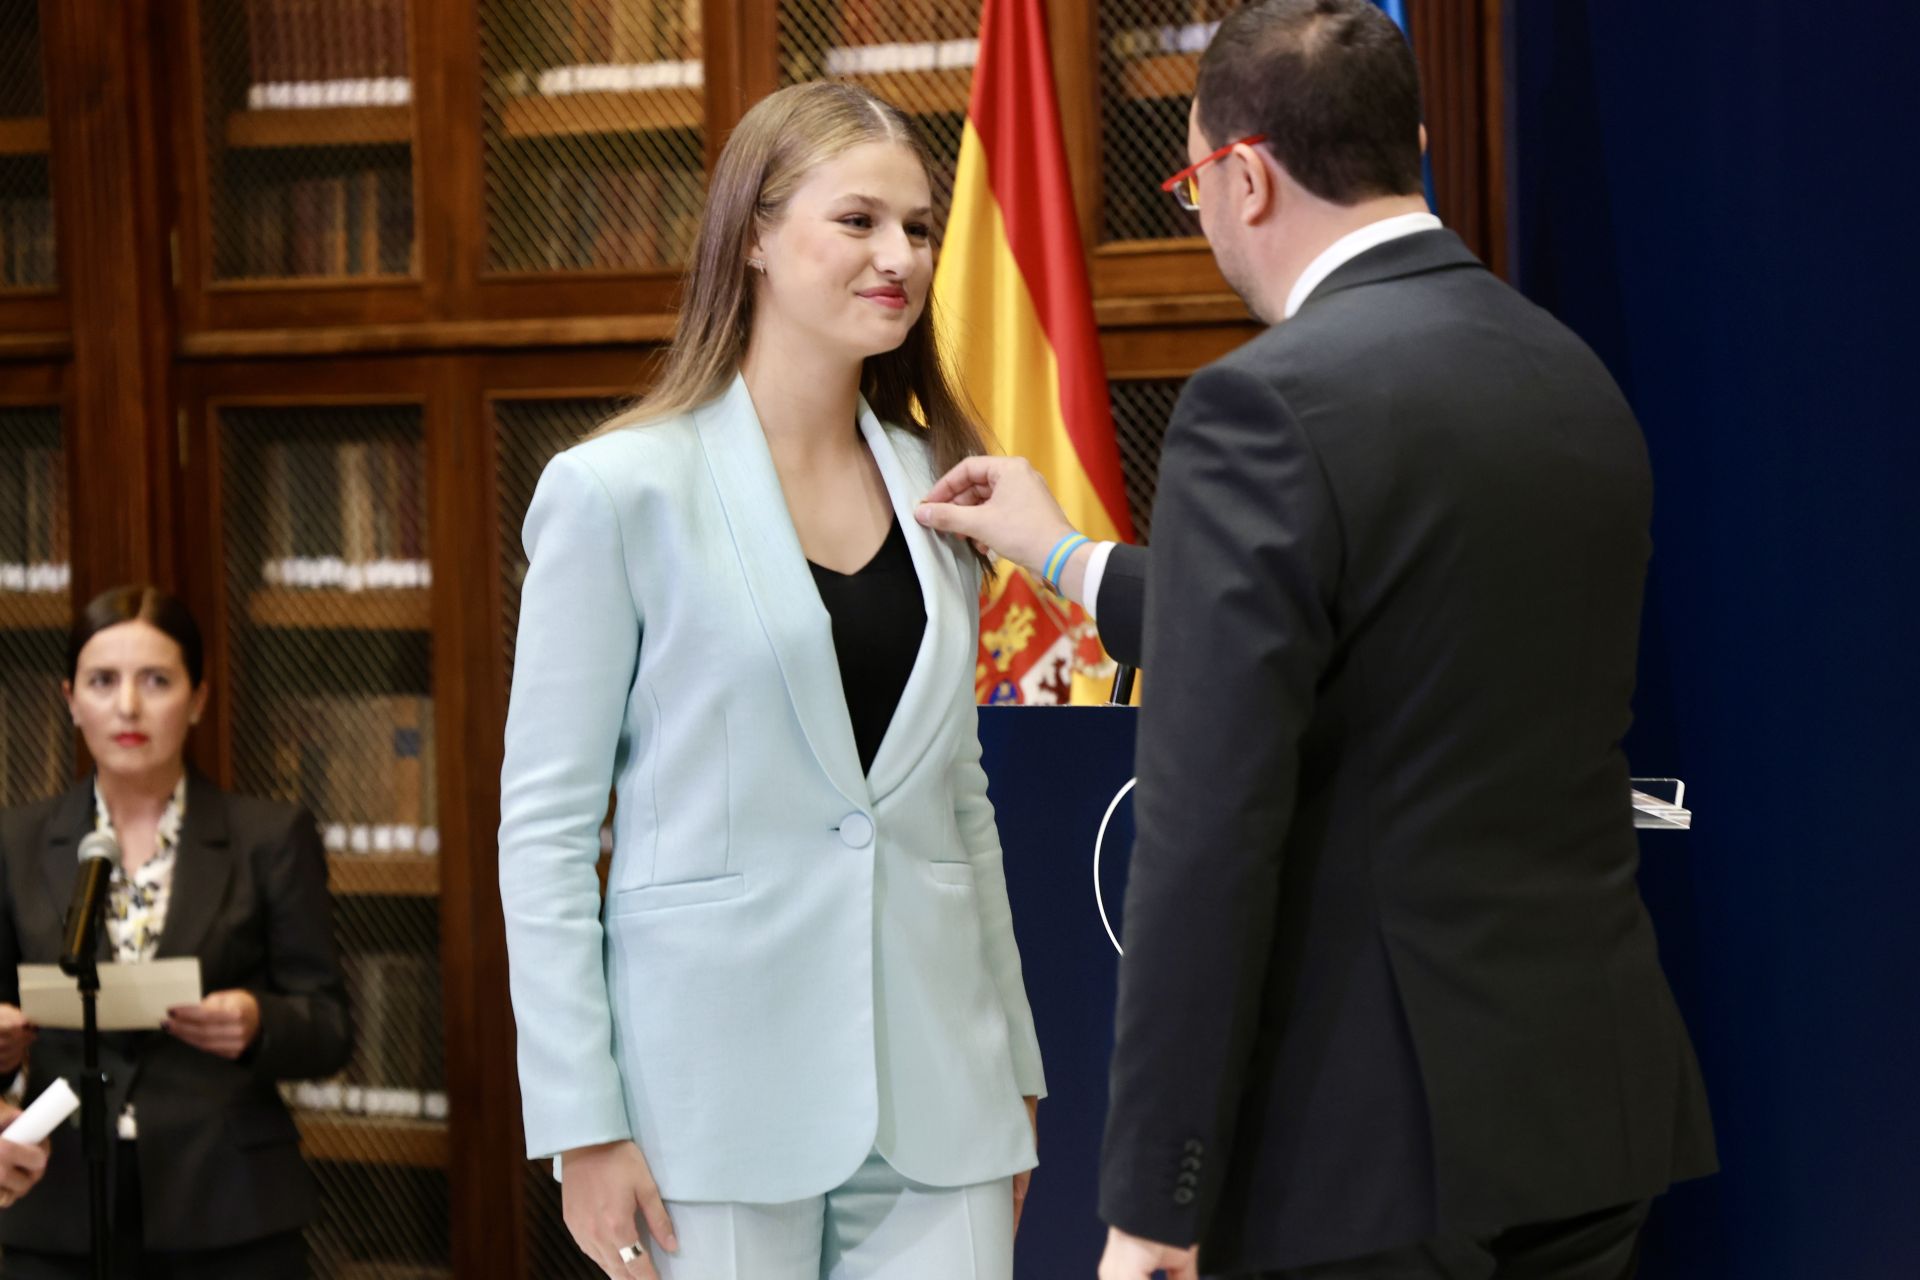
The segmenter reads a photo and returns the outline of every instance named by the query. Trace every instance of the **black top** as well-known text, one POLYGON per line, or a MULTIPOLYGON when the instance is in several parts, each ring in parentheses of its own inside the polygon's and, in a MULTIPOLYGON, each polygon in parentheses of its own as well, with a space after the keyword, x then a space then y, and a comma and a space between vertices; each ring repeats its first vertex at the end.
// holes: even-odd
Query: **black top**
POLYGON ((883 545, 867 565, 848 575, 809 562, 817 587, 830 616, 840 674, 863 771, 869 770, 901 697, 920 648, 926 620, 922 594, 903 529, 896 518, 883 545))

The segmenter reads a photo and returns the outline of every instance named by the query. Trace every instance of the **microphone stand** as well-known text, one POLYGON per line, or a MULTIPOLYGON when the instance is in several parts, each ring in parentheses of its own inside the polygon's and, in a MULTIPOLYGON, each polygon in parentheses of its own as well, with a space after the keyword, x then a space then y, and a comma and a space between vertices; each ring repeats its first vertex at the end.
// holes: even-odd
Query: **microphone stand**
POLYGON ((1131 705, 1137 668, 1124 664, 1116 664, 1115 676, 1108 705, 1125 706, 1131 705))
POLYGON ((62 967, 76 979, 83 1010, 83 1072, 80 1083, 82 1142, 88 1169, 91 1269, 94 1280, 111 1280, 111 1236, 108 1206, 108 1157, 107 1076, 100 1066, 100 1038, 96 1009, 99 981, 97 950, 98 911, 84 935, 87 945, 79 949, 70 966, 63 957, 62 967))

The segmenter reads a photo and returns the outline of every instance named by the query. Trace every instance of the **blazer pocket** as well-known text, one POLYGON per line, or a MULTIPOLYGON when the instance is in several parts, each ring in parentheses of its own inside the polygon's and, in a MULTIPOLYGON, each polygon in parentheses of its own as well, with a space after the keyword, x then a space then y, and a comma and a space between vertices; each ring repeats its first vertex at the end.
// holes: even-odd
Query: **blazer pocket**
POLYGON ((972 888, 975 883, 975 873, 973 865, 969 862, 936 861, 926 864, 928 875, 935 883, 972 888))
POLYGON ((622 917, 659 909, 719 902, 738 897, 744 892, 744 875, 738 873, 714 878, 650 885, 621 891, 613 897, 612 915, 622 917))

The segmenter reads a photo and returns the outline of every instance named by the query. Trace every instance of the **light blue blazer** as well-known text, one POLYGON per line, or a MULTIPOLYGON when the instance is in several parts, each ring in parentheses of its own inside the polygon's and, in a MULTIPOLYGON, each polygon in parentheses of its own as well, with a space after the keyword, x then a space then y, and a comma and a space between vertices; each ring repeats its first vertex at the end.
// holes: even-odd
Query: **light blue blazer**
POLYGON ((717 401, 683 416, 598 437, 556 456, 542 475, 523 531, 528 555, 505 744, 499 855, 528 1155, 632 1137, 668 1199, 780 1202, 821 1194, 843 1183, 875 1148, 908 1179, 951 1187, 1001 1178, 1037 1163, 1022 1096, 1045 1093, 1040 1057, 1011 924, 1002 855, 980 759, 974 691, 978 573, 963 547, 922 530, 911 513, 933 480, 926 444, 860 406, 860 425, 909 542, 928 617, 920 652, 869 776, 862 773, 842 689, 829 617, 815 589, 744 379, 717 401), (609 786, 618 793, 604 914, 595 870, 609 786))

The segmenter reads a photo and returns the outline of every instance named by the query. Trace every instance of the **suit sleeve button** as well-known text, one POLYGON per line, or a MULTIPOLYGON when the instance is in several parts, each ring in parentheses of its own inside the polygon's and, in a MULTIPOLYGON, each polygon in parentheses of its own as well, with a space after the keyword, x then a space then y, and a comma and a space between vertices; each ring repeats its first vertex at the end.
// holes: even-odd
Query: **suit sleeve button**
POLYGON ((1176 1204, 1183 1206, 1191 1204, 1195 1198, 1195 1193, 1190 1187, 1180 1186, 1173 1192, 1173 1199, 1176 1204))

